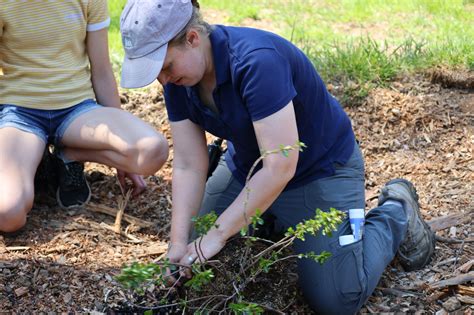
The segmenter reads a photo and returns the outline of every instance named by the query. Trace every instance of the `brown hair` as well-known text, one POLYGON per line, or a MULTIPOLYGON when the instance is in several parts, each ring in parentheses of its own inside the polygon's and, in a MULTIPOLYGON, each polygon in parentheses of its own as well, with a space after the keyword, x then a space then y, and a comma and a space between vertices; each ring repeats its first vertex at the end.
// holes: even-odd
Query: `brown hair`
POLYGON ((200 7, 200 6, 197 0, 193 0, 191 1, 193 6, 199 9, 200 7))
POLYGON ((197 1, 193 0, 193 10, 192 15, 189 21, 186 25, 169 43, 169 45, 179 45, 183 44, 186 40, 186 35, 190 29, 194 29, 198 31, 203 35, 208 36, 212 32, 213 28, 207 22, 203 20, 202 16, 199 11, 199 5, 197 1))

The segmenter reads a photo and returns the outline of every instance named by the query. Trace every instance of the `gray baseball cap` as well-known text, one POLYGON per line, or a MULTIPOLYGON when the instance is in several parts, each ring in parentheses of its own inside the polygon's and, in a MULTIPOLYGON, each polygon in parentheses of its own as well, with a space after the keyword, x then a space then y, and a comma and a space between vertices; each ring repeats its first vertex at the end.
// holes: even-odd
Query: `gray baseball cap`
POLYGON ((152 83, 157 77, 161 71, 166 54, 169 41, 175 37, 186 25, 189 21, 192 15, 192 5, 191 0, 129 0, 126 5, 121 15, 120 23, 120 27, 125 55, 122 67, 121 86, 125 88, 136 88, 143 87, 152 83))

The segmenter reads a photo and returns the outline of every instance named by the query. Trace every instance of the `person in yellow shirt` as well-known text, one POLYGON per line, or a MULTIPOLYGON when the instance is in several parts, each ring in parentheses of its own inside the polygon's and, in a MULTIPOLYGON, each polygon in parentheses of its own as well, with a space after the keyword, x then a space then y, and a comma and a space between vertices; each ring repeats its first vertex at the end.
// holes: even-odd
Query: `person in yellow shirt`
POLYGON ((132 181, 135 196, 144 190, 145 183, 141 175, 154 174, 166 161, 168 154, 168 146, 165 138, 151 126, 121 108, 116 83, 109 60, 107 30, 110 21, 106 0, 78 1, 3 1, 0 7, 0 67, 3 71, 0 82, 0 232, 13 232, 25 225, 27 214, 32 207, 34 196, 34 179, 35 173, 46 149, 45 157, 49 155, 48 145, 53 145, 55 149, 52 158, 58 162, 59 184, 57 199, 62 208, 88 202, 90 195, 90 189, 84 176, 82 162, 89 161, 105 164, 116 168, 120 183, 124 186, 126 177, 132 181))

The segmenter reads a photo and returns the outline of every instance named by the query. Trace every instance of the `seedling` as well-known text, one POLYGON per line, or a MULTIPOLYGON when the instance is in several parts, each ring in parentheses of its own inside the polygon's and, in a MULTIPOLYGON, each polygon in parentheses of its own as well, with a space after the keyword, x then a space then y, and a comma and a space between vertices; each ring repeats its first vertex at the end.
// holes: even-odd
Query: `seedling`
MULTIPOLYGON (((290 259, 310 259, 321 264, 328 260, 332 254, 325 251, 319 254, 312 252, 297 254, 289 254, 287 249, 297 239, 304 241, 307 236, 329 235, 335 231, 344 218, 345 214, 333 208, 326 212, 316 209, 314 217, 298 224, 293 228, 289 228, 280 240, 276 242, 267 241, 270 245, 256 254, 252 253, 251 249, 255 242, 261 240, 253 235, 264 223, 261 209, 255 209, 254 214, 247 218, 247 205, 251 191, 248 185, 250 179, 258 163, 271 154, 282 154, 287 157, 293 149, 302 151, 305 145, 298 141, 294 146, 281 146, 277 149, 263 152, 253 165, 246 179, 245 189, 247 196, 244 202, 244 216, 247 227, 240 230, 240 236, 246 239, 243 252, 239 259, 239 269, 231 278, 227 279, 230 290, 221 293, 213 281, 216 277, 215 271, 219 275, 224 275, 225 266, 219 261, 208 261, 201 249, 202 238, 216 225, 217 215, 213 212, 200 217, 193 218, 195 230, 199 238, 194 244, 199 257, 191 267, 194 276, 183 285, 190 290, 201 293, 206 286, 211 286, 213 295, 188 300, 186 293, 179 296, 179 303, 183 309, 187 308, 198 314, 217 312, 232 312, 236 314, 262 314, 266 308, 262 305, 246 300, 243 295, 244 289, 262 273, 268 273, 275 264, 290 259)), ((168 296, 176 287, 180 279, 171 286, 166 285, 165 270, 171 270, 174 275, 178 275, 178 268, 186 266, 172 265, 167 259, 156 263, 146 264, 134 263, 128 267, 124 267, 121 274, 116 277, 123 287, 136 293, 143 294, 151 291, 150 286, 166 292, 164 296, 168 296)), ((161 303, 157 306, 149 305, 148 309, 152 310, 171 306, 161 303)))

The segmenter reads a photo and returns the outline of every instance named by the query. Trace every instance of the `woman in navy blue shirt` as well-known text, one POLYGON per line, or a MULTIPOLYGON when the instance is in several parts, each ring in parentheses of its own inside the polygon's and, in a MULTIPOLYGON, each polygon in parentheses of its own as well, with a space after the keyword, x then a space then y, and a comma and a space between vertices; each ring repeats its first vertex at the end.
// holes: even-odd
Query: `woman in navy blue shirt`
MULTIPOLYGON (((189 0, 149 0, 137 5, 137 1, 129 1, 122 15, 121 28, 126 55, 122 75, 122 87, 133 88, 146 86, 157 78, 163 86, 173 140, 173 200, 169 255, 170 261, 190 265, 197 257, 191 236, 193 216, 213 211, 219 215, 216 224, 202 239, 200 247, 207 260, 218 253, 229 238, 239 232, 259 208, 275 217, 275 229, 279 232, 315 215, 316 208, 326 211, 331 207, 344 211, 365 206, 363 158, 356 142, 349 119, 337 101, 328 91, 311 62, 296 46, 281 37, 265 31, 241 27, 211 26, 204 22, 189 0), (227 140, 228 150, 207 183, 208 159, 205 131, 227 140), (244 188, 246 176, 262 151, 278 149, 282 145, 293 145, 299 141, 307 145, 303 151, 291 150, 286 158, 283 154, 270 154, 262 161, 248 183, 250 194, 244 188)), ((300 283, 310 305, 318 311, 333 313, 354 313, 360 308, 374 289, 385 267, 399 250, 406 248, 402 260, 408 268, 417 268, 428 262, 433 249, 432 234, 419 217, 415 190, 409 181, 399 179, 387 183, 379 200, 379 207, 370 211, 366 218, 365 234, 363 238, 345 246, 339 245, 339 236, 352 234, 347 218, 332 237, 323 236, 311 237, 295 242, 294 249, 298 253, 330 251, 332 258, 322 265, 308 259, 298 261, 300 283), (416 248, 404 241, 410 232, 420 245, 416 248)))

